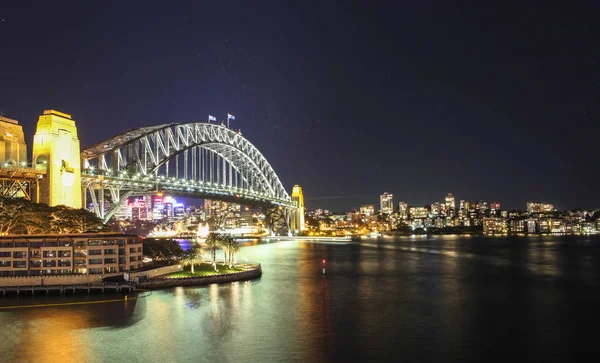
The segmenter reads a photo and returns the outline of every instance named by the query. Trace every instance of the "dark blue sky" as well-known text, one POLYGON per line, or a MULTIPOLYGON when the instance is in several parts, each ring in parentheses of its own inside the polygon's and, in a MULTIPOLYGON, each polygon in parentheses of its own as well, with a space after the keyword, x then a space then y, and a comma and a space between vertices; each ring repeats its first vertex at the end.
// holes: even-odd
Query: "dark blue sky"
POLYGON ((512 3, 456 5, 446 1, 386 2, 262 2, 43 2, 13 1, 0 4, 0 108, 6 116, 20 120, 30 144, 39 113, 51 107, 72 114, 77 121, 83 148, 133 127, 170 122, 205 121, 208 113, 223 118, 228 111, 237 117, 232 127, 239 128, 267 157, 290 192, 293 184, 303 185, 309 208, 349 209, 367 203, 378 204, 378 195, 385 191, 395 193, 395 199, 419 205, 441 199, 450 191, 459 199, 499 201, 506 208, 524 208, 526 200, 550 201, 564 208, 600 207, 597 141, 599 116, 600 54, 598 43, 600 6, 592 2, 575 5, 568 2, 522 1, 512 3))

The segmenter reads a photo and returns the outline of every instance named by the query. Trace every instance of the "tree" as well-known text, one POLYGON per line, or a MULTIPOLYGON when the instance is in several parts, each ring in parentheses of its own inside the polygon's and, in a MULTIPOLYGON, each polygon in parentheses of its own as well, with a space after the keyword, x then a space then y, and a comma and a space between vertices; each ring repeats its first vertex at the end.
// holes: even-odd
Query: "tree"
POLYGON ((21 220, 21 215, 27 206, 27 201, 23 199, 19 198, 15 199, 3 197, 0 197, 0 235, 7 234, 13 234, 17 232, 17 228, 20 226, 21 220))
POLYGON ((225 236, 228 238, 229 260, 229 267, 231 268, 234 262, 234 257, 236 252, 238 252, 240 248, 239 243, 235 239, 230 236, 225 236))
POLYGON ((191 272, 193 275, 194 271, 194 265, 198 264, 198 265, 202 263, 202 250, 200 246, 196 245, 194 245, 191 249, 185 252, 182 257, 181 262, 184 266, 191 266, 191 272))
POLYGON ((210 233, 209 233, 205 241, 205 242, 207 246, 211 251, 211 264, 215 265, 216 263, 216 250, 217 248, 220 244, 220 235, 216 233, 212 232, 210 233))
POLYGON ((82 233, 88 230, 105 231, 110 229, 94 214, 84 209, 76 209, 61 205, 51 207, 42 203, 36 203, 20 198, 12 198, 0 197, 0 234, 16 234, 53 233, 82 233))
POLYGON ((179 258, 185 253, 178 242, 172 239, 167 239, 145 238, 143 241, 143 254, 157 261, 166 261, 179 258))

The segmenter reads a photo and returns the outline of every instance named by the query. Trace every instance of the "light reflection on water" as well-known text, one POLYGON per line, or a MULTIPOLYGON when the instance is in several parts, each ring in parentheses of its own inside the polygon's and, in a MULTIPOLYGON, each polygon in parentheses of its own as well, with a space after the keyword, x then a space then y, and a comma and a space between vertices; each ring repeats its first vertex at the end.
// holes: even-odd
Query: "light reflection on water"
MULTIPOLYGON (((117 303, 33 309, 0 310, 0 350, 5 361, 135 361, 254 362, 397 361, 468 360, 511 359, 525 351, 526 360, 566 361, 574 352, 596 350, 597 345, 586 331, 598 325, 600 239, 567 237, 495 238, 445 236, 432 238, 409 238, 374 240, 361 243, 304 241, 245 242, 238 255, 262 263, 265 274, 258 280, 203 287, 184 287, 155 291, 146 298, 117 303), (326 274, 322 275, 322 259, 326 259, 326 274)), ((43 296, 0 299, 2 305, 103 298, 80 296, 43 296)))

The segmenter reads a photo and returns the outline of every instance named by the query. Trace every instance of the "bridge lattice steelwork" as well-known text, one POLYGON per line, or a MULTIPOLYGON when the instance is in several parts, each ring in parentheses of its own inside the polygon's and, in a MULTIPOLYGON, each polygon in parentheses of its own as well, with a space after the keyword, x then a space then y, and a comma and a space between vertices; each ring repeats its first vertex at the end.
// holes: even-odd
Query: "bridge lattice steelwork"
POLYGON ((206 123, 180 123, 159 125, 134 129, 113 137, 84 150, 82 154, 82 185, 86 191, 85 195, 90 197, 97 215, 107 221, 127 198, 134 193, 150 193, 162 191, 185 196, 206 198, 262 207, 268 217, 272 230, 280 234, 289 232, 289 213, 295 206, 272 167, 258 149, 238 132, 221 125, 206 123), (110 192, 110 202, 105 204, 105 195, 110 192))

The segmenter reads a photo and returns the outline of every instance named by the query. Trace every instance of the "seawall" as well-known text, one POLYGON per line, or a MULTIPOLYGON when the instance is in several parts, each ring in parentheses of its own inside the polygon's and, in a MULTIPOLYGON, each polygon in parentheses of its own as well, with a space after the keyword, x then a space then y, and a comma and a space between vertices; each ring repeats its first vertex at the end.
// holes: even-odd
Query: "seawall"
POLYGON ((157 289, 181 286, 200 286, 215 283, 222 283, 248 280, 260 277, 262 274, 261 266, 257 268, 252 270, 235 273, 201 277, 181 278, 171 278, 153 279, 149 281, 139 282, 137 285, 138 288, 157 289))

